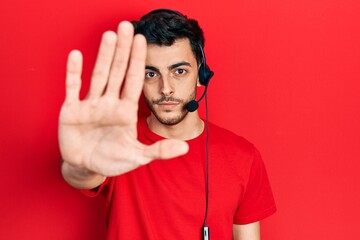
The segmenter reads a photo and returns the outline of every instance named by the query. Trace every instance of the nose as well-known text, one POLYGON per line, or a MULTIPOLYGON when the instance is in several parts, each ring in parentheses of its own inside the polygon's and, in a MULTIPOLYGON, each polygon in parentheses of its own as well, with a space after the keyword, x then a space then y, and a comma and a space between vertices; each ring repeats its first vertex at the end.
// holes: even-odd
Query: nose
POLYGON ((171 77, 167 76, 163 76, 162 79, 161 94, 163 94, 165 96, 170 96, 174 94, 174 90, 173 85, 171 79, 171 77))

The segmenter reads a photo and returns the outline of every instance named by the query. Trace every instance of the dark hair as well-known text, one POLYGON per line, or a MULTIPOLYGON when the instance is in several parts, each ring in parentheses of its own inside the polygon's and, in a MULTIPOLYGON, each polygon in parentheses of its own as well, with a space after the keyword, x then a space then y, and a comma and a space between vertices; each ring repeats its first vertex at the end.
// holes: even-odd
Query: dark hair
POLYGON ((160 9, 150 12, 145 15, 138 21, 132 21, 135 29, 135 34, 143 34, 146 39, 148 44, 152 44, 170 46, 174 43, 175 40, 180 39, 188 38, 190 42, 191 48, 199 65, 201 63, 203 58, 201 50, 204 46, 204 37, 203 32, 196 20, 187 18, 187 17, 179 12, 167 9, 160 9))

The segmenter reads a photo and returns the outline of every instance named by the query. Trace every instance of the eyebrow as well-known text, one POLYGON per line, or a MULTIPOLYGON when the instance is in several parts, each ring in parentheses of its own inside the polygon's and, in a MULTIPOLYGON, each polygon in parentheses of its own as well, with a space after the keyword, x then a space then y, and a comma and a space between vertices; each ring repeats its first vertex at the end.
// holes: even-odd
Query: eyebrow
POLYGON ((181 66, 187 66, 191 67, 191 64, 187 62, 183 61, 182 62, 176 63, 172 65, 169 66, 168 69, 171 70, 181 66))
POLYGON ((147 66, 149 65, 145 66, 145 69, 151 70, 157 72, 159 72, 159 69, 155 67, 151 66, 147 66))
MULTIPOLYGON (((171 70, 181 66, 187 66, 191 67, 191 64, 185 61, 181 61, 183 62, 176 63, 169 66, 168 69, 171 70)), ((145 68, 146 69, 151 70, 156 72, 160 72, 161 71, 157 68, 153 66, 146 65, 145 68)))

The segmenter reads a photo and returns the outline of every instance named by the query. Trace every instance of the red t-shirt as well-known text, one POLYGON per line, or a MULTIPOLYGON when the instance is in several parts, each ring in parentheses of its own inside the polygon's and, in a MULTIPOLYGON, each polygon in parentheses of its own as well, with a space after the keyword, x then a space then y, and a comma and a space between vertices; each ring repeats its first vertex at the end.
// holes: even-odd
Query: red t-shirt
MULTIPOLYGON (((169 160, 156 160, 131 172, 115 177, 107 178, 97 191, 89 190, 82 191, 89 196, 96 196, 99 192, 105 196, 107 205, 107 240, 138 240, 201 239, 201 228, 203 223, 205 211, 205 151, 206 133, 205 131, 198 137, 188 141, 189 151, 186 155, 169 160)), ((210 229, 211 240, 232 240, 232 224, 246 224, 258 221, 274 213, 276 209, 272 193, 265 168, 259 153, 253 145, 244 139, 224 129, 209 123, 209 199, 207 225, 210 229)), ((145 144, 151 144, 164 138, 150 131, 144 118, 138 122, 138 140, 145 144)))

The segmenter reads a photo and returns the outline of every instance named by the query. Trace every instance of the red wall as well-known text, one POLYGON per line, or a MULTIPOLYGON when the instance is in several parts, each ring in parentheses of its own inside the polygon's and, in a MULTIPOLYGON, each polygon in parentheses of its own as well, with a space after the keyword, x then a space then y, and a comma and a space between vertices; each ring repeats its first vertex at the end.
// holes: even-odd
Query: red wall
POLYGON ((151 1, 135 0, 122 2, 109 0, 88 1, 2 0, 0 4, 0 69, 1 83, 0 154, 1 158, 0 239, 14 240, 19 239, 103 239, 105 228, 102 199, 88 199, 65 183, 60 176, 60 159, 57 143, 57 117, 64 95, 65 62, 68 52, 75 47, 82 50, 85 56, 85 68, 84 79, 88 81, 102 31, 115 28, 120 20, 137 18, 151 9, 161 7, 175 8, 199 20, 205 31, 207 39, 206 51, 208 63, 216 73, 210 85, 209 96, 210 120, 243 136, 256 144, 261 151, 268 169, 279 210, 275 215, 264 221, 262 229, 263 239, 292 240, 315 239, 337 240, 342 239, 360 239, 359 217, 360 181, 360 96, 360 2, 356 0, 312 0, 292 1, 276 0, 240 1, 236 0, 222 1, 151 1))

